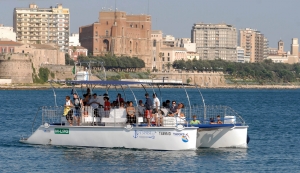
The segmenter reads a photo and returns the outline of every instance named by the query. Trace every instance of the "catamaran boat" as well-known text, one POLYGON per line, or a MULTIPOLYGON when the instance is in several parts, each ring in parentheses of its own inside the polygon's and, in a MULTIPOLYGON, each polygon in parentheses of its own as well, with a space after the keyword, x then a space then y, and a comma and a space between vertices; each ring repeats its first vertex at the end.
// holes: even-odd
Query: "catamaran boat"
MULTIPOLYGON (((242 118, 232 108, 225 106, 206 106, 203 97, 199 88, 195 86, 199 93, 198 98, 202 98, 202 105, 191 105, 189 96, 186 89, 186 85, 183 84, 173 83, 173 85, 178 85, 185 91, 188 102, 187 106, 179 111, 185 116, 168 116, 168 109, 161 107, 159 112, 161 119, 161 126, 156 126, 152 121, 150 127, 148 126, 144 116, 138 113, 138 111, 135 112, 136 122, 131 124, 127 123, 126 113, 126 109, 117 106, 105 111, 101 107, 94 109, 92 107, 84 108, 85 112, 80 113, 80 124, 77 126, 69 123, 64 115, 64 106, 57 106, 55 90, 53 88, 55 99, 55 106, 50 107, 46 106, 39 108, 34 120, 32 127, 32 133, 28 138, 22 137, 19 142, 31 144, 90 147, 100 147, 161 150, 195 150, 202 147, 209 148, 222 148, 226 147, 247 148, 247 144, 249 140, 247 134, 248 126, 242 118), (193 115, 196 115, 200 124, 190 123, 193 115), (216 117, 219 115, 221 123, 218 124, 211 120, 216 117), (96 112, 101 116, 95 116, 96 112), (38 119, 41 124, 37 124, 38 119)), ((146 85, 151 87, 158 86, 160 92, 161 83, 134 82, 130 81, 63 81, 69 84, 73 84, 74 92, 77 85, 86 85, 92 88, 98 85, 105 86, 107 94, 110 87, 127 87, 133 95, 136 106, 138 105, 137 99, 131 87, 139 85, 143 87, 147 93, 146 85)), ((139 108, 135 107, 136 111, 139 108)))

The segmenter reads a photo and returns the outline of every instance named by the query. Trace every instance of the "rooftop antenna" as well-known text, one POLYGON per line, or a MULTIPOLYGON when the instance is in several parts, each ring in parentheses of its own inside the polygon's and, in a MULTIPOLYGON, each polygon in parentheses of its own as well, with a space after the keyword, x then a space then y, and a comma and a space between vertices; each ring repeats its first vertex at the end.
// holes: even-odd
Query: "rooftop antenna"
POLYGON ((147 13, 149 16, 149 0, 148 1, 147 13))

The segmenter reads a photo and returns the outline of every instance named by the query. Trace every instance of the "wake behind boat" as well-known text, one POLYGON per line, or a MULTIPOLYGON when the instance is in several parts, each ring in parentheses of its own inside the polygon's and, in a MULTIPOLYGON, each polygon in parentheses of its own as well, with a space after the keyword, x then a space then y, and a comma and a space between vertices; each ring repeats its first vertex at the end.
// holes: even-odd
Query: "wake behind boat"
MULTIPOLYGON (((75 85, 88 85, 91 89, 96 85, 106 86, 106 96, 95 96, 99 101, 99 107, 86 106, 80 105, 80 108, 72 107, 66 112, 66 106, 57 106, 55 100, 55 106, 52 107, 46 106, 40 108, 37 113, 32 126, 32 134, 27 138, 22 138, 20 142, 31 144, 74 146, 101 147, 117 147, 158 150, 194 150, 200 147, 216 148, 225 147, 234 147, 247 148, 247 131, 248 127, 242 118, 232 108, 225 106, 206 106, 200 90, 195 86, 199 93, 198 98, 202 98, 203 105, 191 105, 189 96, 183 84, 180 84, 185 92, 187 97, 188 102, 185 108, 177 108, 173 113, 171 107, 165 105, 157 108, 157 112, 152 108, 143 107, 139 104, 135 95, 130 86, 137 85, 141 85, 145 89, 145 93, 149 93, 145 86, 150 85, 154 93, 153 85, 157 85, 159 89, 160 83, 151 83, 120 81, 63 81, 74 86, 74 92, 76 93, 75 85), (122 106, 121 101, 117 104, 113 104, 108 107, 104 101, 109 95, 108 91, 111 86, 120 86, 123 91, 123 86, 127 86, 134 98, 135 107, 130 103, 126 106, 131 107, 133 111, 122 106), (42 122, 35 131, 34 128, 37 122, 42 122)), ((171 85, 179 85, 177 82, 171 85)))

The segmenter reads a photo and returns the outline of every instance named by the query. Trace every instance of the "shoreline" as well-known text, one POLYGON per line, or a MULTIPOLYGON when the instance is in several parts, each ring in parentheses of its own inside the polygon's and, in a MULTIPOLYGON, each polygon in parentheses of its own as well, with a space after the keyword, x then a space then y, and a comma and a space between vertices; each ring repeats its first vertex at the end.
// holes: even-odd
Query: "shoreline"
MULTIPOLYGON (((209 86, 205 87, 201 86, 198 86, 198 88, 205 89, 300 89, 300 84, 299 86, 297 85, 224 85, 222 86, 209 86)), ((53 88, 49 85, 34 85, 30 86, 16 85, 8 86, 10 85, 0 85, 0 90, 45 90, 53 88)), ((72 86, 54 86, 55 89, 65 89, 72 88, 72 86)), ((159 88, 177 88, 179 87, 175 87, 163 86, 159 88)), ((106 88, 102 86, 101 86, 97 86, 94 88, 106 88)), ((130 88, 141 88, 143 87, 133 86, 130 88)), ((186 86, 186 88, 191 88, 190 86, 186 86)))

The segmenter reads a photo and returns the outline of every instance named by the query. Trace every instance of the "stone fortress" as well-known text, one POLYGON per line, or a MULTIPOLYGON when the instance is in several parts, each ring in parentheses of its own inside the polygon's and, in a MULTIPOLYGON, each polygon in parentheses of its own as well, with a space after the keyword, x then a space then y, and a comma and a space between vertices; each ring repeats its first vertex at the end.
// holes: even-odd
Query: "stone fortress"
POLYGON ((28 44, 21 44, 11 41, 0 41, 0 79, 3 81, 0 83, 33 83, 33 76, 34 72, 37 76, 38 74, 39 68, 49 64, 56 65, 65 65, 65 56, 63 52, 59 51, 55 45, 28 44))

